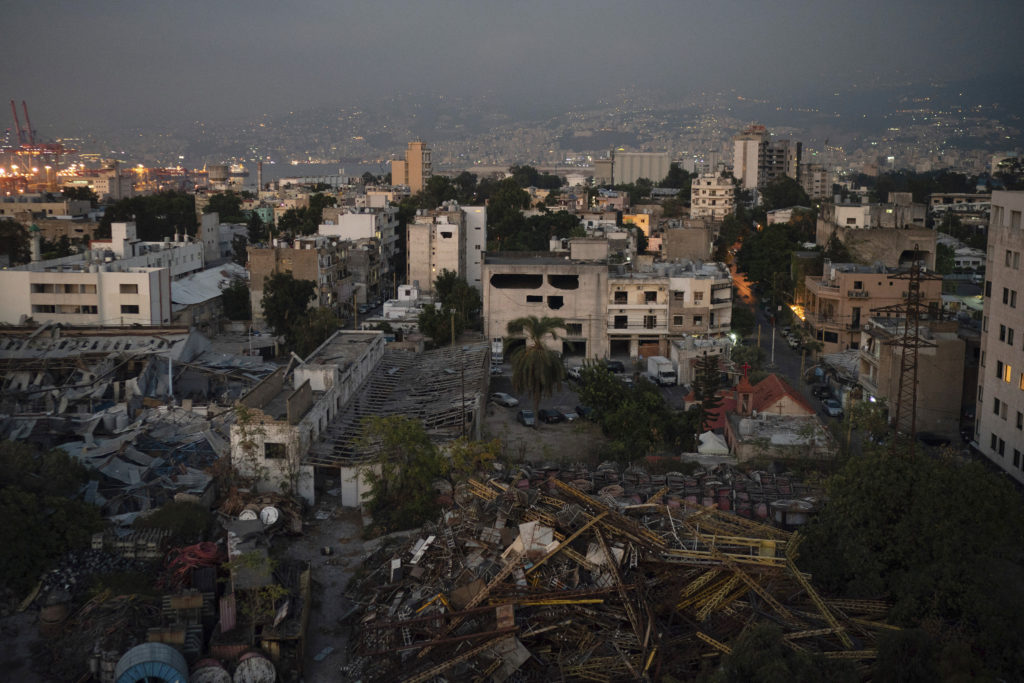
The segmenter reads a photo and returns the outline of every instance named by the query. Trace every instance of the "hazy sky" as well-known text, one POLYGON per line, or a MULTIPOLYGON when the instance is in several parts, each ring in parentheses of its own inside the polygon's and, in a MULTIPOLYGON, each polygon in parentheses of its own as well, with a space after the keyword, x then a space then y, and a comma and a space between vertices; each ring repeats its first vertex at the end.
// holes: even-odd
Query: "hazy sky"
POLYGON ((374 2, 261 0, 7 0, 3 9, 4 57, 0 73, 1 127, 11 126, 8 101, 27 99, 35 128, 52 135, 67 125, 132 125, 232 118, 328 104, 358 105, 360 98, 383 96, 396 91, 473 96, 486 91, 504 97, 589 102, 626 86, 653 87, 669 93, 733 88, 751 92, 792 92, 877 78, 890 82, 904 78, 956 80, 995 72, 1009 75, 1008 87, 1020 87, 1024 62, 1018 39, 1024 24, 1023 0, 863 0, 841 3, 830 0, 654 0, 650 1, 560 0, 378 0, 374 2))

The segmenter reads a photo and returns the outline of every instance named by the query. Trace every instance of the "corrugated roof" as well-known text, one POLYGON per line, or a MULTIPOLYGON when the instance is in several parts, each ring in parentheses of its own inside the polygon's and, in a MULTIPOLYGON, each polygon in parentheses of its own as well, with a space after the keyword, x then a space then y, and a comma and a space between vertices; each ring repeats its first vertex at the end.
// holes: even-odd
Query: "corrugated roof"
POLYGON ((232 262, 217 267, 205 270, 172 282, 171 289, 171 299, 173 304, 186 306, 201 303, 220 296, 222 292, 222 285, 229 283, 234 278, 246 278, 246 271, 244 267, 232 262))

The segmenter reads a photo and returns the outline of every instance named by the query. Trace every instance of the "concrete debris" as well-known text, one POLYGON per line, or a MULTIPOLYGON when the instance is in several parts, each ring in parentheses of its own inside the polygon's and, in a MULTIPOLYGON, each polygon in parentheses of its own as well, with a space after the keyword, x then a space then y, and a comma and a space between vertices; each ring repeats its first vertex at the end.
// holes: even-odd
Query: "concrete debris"
POLYGON ((763 473, 747 476, 726 466, 691 475, 676 472, 654 476, 635 468, 623 472, 605 464, 597 470, 538 468, 469 481, 456 489, 452 507, 410 539, 381 545, 365 559, 363 574, 349 586, 348 598, 359 605, 351 621, 350 658, 342 673, 346 680, 492 680, 574 680, 619 681, 656 680, 668 674, 681 679, 694 679, 706 661, 729 651, 729 644, 752 622, 767 620, 783 627, 787 644, 798 650, 857 660, 874 658, 876 620, 888 607, 881 601, 834 601, 823 598, 794 563, 801 539, 797 530, 770 522, 770 511, 801 513, 777 515, 781 522, 802 523, 813 512, 815 492, 792 478, 763 473))

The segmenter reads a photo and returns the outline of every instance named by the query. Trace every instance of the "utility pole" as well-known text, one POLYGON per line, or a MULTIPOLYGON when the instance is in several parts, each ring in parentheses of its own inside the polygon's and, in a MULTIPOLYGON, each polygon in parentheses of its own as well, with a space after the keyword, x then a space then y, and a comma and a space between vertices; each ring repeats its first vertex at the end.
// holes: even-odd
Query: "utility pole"
POLYGON ((935 343, 920 337, 919 324, 922 317, 927 318, 928 308, 921 300, 921 280, 935 280, 941 277, 930 273, 923 275, 917 257, 918 245, 914 244, 915 258, 908 273, 890 276, 894 279, 908 280, 906 303, 871 309, 876 313, 895 314, 904 318, 903 334, 884 343, 901 349, 899 372, 899 386, 895 402, 895 413, 894 424, 897 434, 890 445, 890 455, 904 454, 912 457, 915 453, 917 388, 918 382, 918 350, 922 348, 935 347, 935 343))

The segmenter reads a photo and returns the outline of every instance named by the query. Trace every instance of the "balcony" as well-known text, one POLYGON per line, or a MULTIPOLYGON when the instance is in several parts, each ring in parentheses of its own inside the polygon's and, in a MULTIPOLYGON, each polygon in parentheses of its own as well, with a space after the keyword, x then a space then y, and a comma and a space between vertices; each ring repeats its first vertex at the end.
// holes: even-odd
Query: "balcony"
POLYGON ((847 296, 851 298, 869 298, 869 293, 865 290, 848 290, 847 296))

